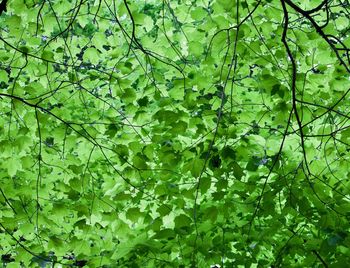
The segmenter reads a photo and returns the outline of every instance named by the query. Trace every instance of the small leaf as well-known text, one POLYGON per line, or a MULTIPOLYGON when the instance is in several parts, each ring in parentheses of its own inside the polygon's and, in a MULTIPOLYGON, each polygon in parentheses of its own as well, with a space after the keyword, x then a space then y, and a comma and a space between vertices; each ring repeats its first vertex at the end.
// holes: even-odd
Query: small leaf
POLYGON ((20 168, 21 170, 21 164, 18 160, 14 158, 12 158, 8 159, 5 163, 5 165, 7 168, 9 176, 14 177, 12 176, 16 175, 17 172, 20 168))
POLYGON ((174 218, 175 226, 175 228, 189 227, 192 221, 189 217, 183 214, 180 215, 174 218))
POLYGON ((204 194, 210 189, 211 185, 211 180, 210 178, 206 176, 207 177, 202 177, 200 181, 200 189, 202 194, 204 194))
POLYGON ((176 234, 175 234, 174 230, 170 229, 163 229, 156 233, 153 237, 155 239, 169 239, 174 238, 176 234))
POLYGON ((191 172, 192 176, 197 177, 198 177, 203 169, 204 165, 204 160, 197 158, 196 158, 192 161, 191 168, 191 172))

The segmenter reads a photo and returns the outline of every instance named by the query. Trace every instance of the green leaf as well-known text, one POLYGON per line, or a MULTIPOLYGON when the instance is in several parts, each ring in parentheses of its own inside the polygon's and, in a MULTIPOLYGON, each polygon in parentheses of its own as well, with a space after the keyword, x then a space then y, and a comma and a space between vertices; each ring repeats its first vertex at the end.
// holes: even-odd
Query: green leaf
POLYGON ((323 6, 317 1, 241 1, 221 0, 199 1, 117 1, 111 5, 97 0, 81 4, 66 0, 56 1, 13 0, 2 1, 1 26, 0 51, 0 229, 1 261, 4 267, 74 266, 79 267, 206 267, 213 265, 227 267, 314 267, 318 266, 347 267, 349 263, 350 168, 349 163, 350 144, 349 111, 350 65, 347 53, 350 49, 349 24, 347 1, 335 1, 323 6))
POLYGON ((21 162, 20 162, 15 158, 11 158, 7 160, 6 160, 4 164, 3 165, 7 168, 8 174, 11 177, 15 176, 17 172, 17 171, 21 169, 21 162))
POLYGON ((162 230, 161 230, 155 234, 152 238, 155 239, 171 239, 175 237, 176 235, 174 231, 175 230, 169 229, 164 229, 162 230))
POLYGON ((98 64, 98 63, 100 59, 100 52, 95 48, 92 47, 88 48, 84 51, 83 60, 89 62, 91 62, 93 64, 98 64))
POLYGON ((190 167, 190 171, 192 175, 192 176, 197 177, 201 174, 202 170, 203 170, 205 161, 202 159, 196 158, 192 160, 189 166, 190 167))
POLYGON ((141 217, 142 214, 141 214, 139 209, 137 208, 130 208, 126 213, 126 217, 132 221, 137 221, 139 217, 141 217))
POLYGON ((180 215, 175 217, 174 221, 175 223, 175 228, 179 229, 185 227, 189 227, 192 221, 189 217, 183 214, 180 215))
POLYGON ((54 61, 54 53, 51 51, 43 51, 41 57, 43 59, 51 61, 54 61))
POLYGON ((200 181, 200 189, 202 194, 205 194, 211 187, 211 179, 208 177, 202 177, 200 181))

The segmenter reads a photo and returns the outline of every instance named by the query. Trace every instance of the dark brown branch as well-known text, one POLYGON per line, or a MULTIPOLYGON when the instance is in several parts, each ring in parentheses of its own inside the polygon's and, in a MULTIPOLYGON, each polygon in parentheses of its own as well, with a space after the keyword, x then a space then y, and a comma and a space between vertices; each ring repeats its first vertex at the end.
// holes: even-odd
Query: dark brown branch
POLYGON ((283 0, 283 3, 286 3, 310 22, 315 29, 318 34, 327 42, 335 53, 341 65, 343 65, 346 70, 350 73, 350 69, 346 64, 339 54, 338 50, 337 49, 333 43, 327 36, 324 31, 323 31, 321 26, 319 26, 309 13, 306 11, 305 11, 296 5, 290 0, 283 0))
POLYGON ((2 2, 0 4, 0 17, 2 13, 2 12, 6 12, 7 10, 7 1, 9 0, 2 0, 2 2))
POLYGON ((324 267, 328 268, 328 265, 327 264, 319 254, 316 250, 314 250, 312 251, 321 262, 324 266, 324 267))

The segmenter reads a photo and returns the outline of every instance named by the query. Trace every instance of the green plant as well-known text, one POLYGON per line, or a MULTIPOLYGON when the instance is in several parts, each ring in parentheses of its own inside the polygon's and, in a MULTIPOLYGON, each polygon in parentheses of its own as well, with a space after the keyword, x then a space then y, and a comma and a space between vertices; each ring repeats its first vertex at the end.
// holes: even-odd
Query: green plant
POLYGON ((0 248, 3 267, 209 267, 216 264, 222 267, 345 267, 350 263, 349 242, 349 114, 350 69, 349 1, 233 0, 169 1, 63 1, 3 0, 0 5, 0 248))

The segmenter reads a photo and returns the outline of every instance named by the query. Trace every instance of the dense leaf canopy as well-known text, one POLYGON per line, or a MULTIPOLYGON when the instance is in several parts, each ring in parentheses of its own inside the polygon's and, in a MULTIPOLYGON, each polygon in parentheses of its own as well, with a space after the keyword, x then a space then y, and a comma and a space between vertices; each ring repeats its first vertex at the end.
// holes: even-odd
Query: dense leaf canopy
POLYGON ((150 0, 144 1, 110 0, 2 0, 0 7, 0 248, 2 267, 211 267, 347 267, 350 262, 350 127, 349 102, 350 80, 350 4, 348 0, 299 1, 287 0, 150 0))

